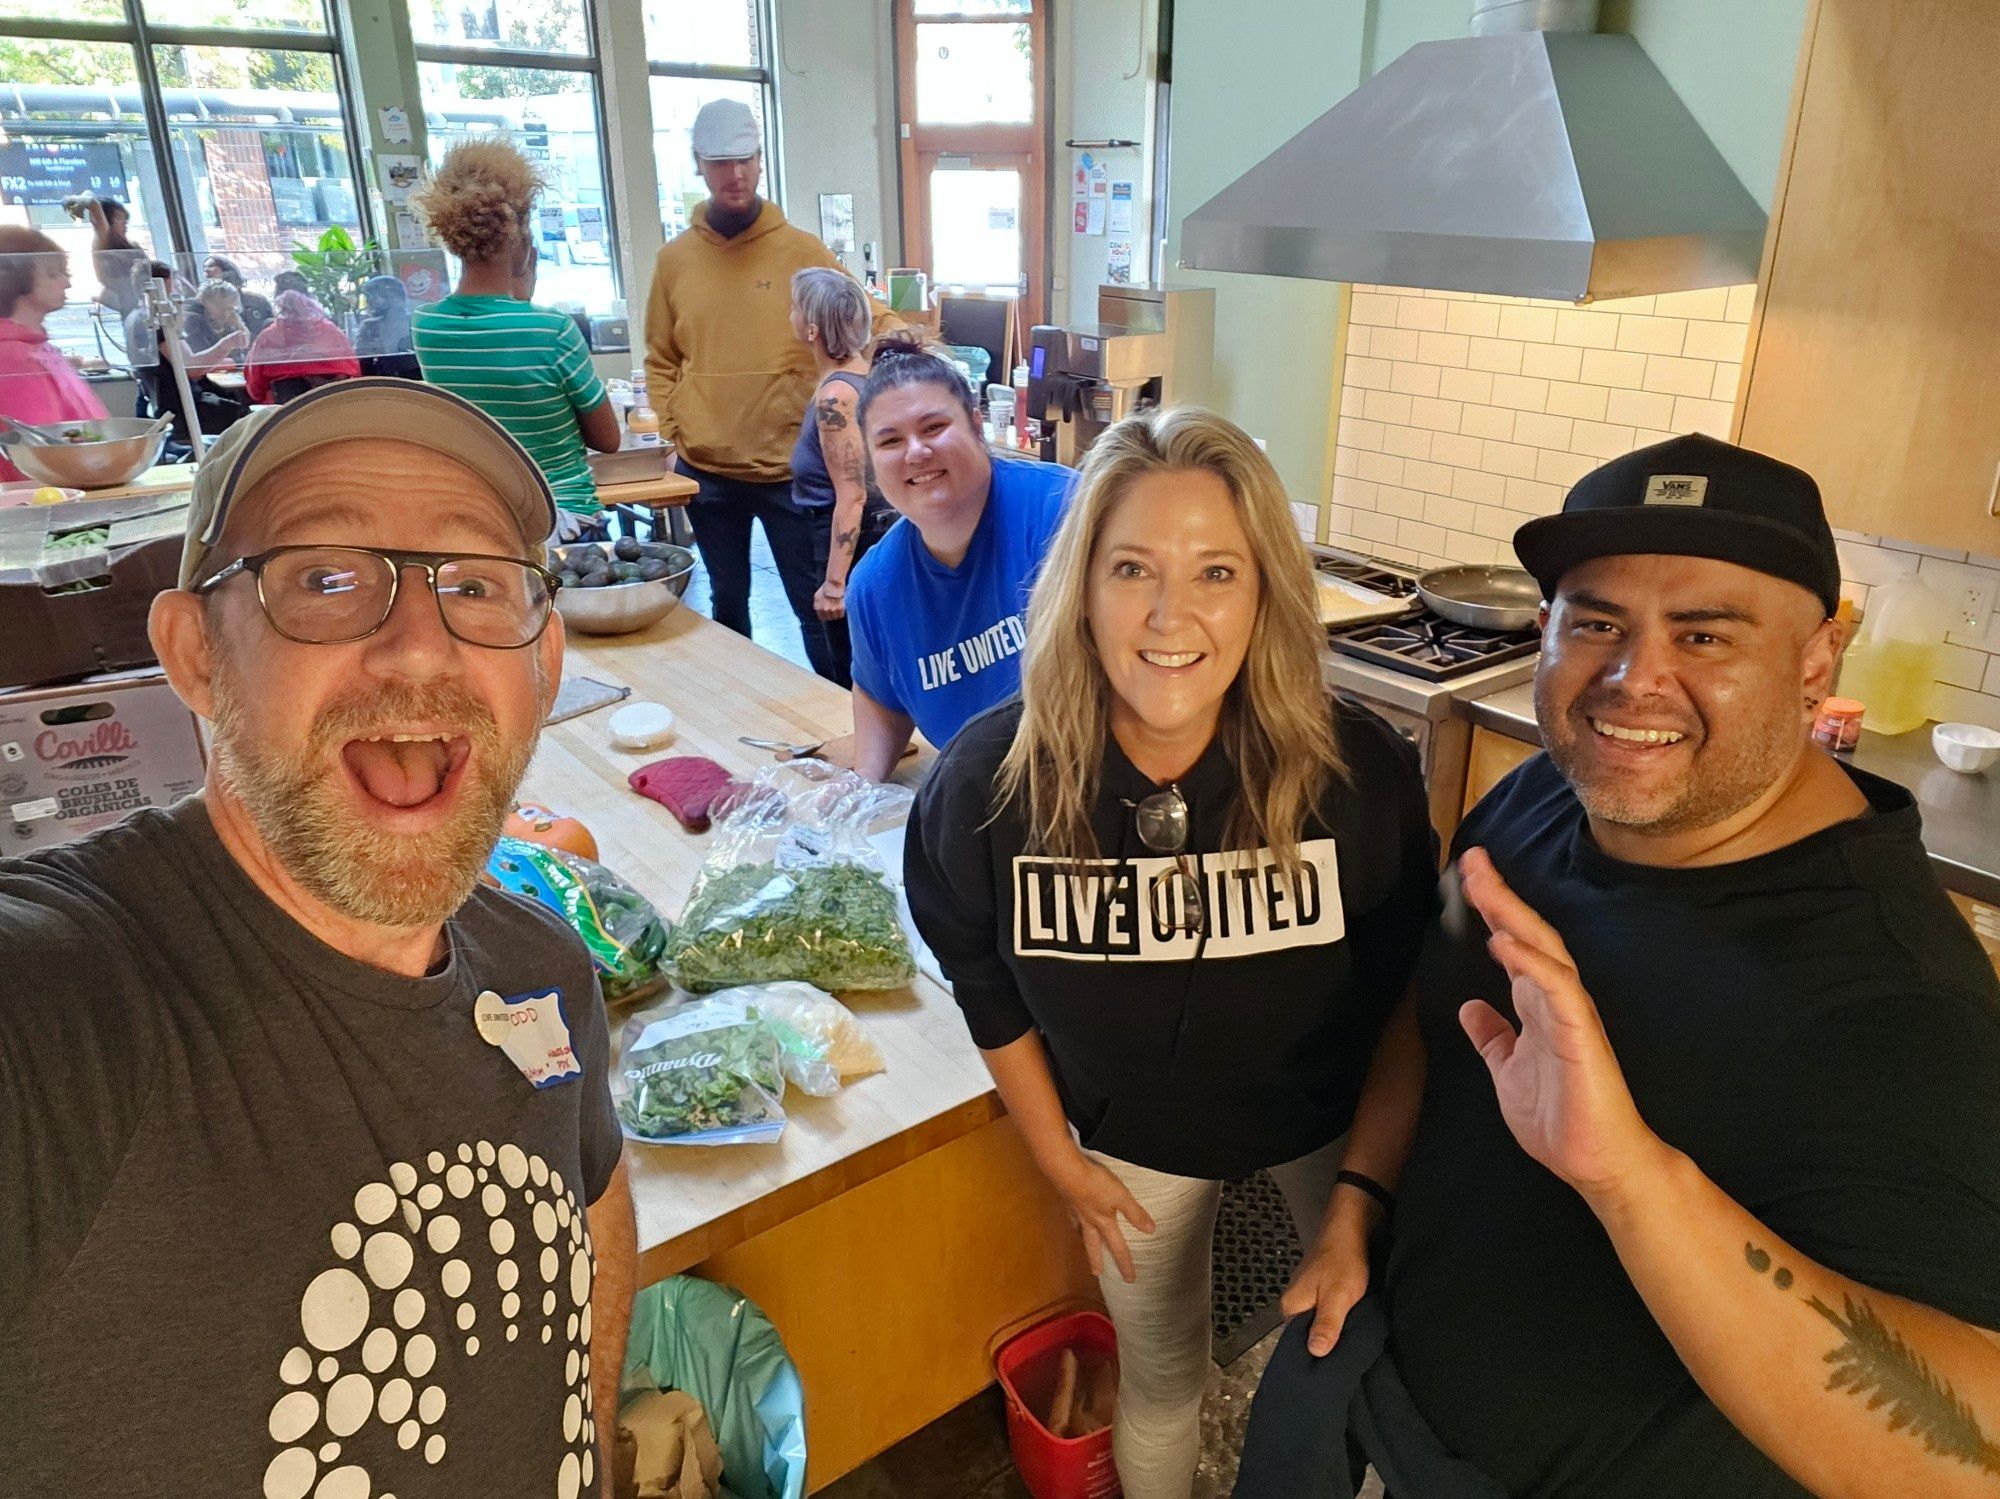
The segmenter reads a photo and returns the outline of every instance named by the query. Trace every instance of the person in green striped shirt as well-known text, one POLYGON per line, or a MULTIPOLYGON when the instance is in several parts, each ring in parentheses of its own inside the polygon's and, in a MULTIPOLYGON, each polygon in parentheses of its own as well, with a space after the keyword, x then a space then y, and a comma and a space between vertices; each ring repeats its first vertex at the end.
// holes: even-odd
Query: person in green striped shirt
POLYGON ((449 150, 430 181, 412 200, 432 231, 463 265, 455 293, 411 314, 412 343, 425 379, 460 395, 489 413, 523 445, 547 477, 562 513, 561 533, 568 536, 600 510, 585 448, 613 452, 621 443, 619 424, 576 324, 568 314, 531 304, 538 252, 532 229, 535 198, 545 184, 536 168, 510 144, 496 137, 464 141, 449 150))

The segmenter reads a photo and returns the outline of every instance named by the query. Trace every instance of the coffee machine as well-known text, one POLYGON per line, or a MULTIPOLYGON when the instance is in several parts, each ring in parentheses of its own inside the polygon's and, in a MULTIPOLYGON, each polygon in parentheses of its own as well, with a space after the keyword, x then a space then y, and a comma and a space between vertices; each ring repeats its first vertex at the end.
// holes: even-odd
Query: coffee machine
POLYGON ((1134 412, 1154 406, 1203 403, 1208 399, 1214 337, 1214 292, 1207 288, 1170 289, 1106 284, 1098 292, 1098 323, 1085 327, 1036 326, 1031 332, 1027 415, 1041 424, 1043 459, 1074 467, 1105 428, 1134 412))

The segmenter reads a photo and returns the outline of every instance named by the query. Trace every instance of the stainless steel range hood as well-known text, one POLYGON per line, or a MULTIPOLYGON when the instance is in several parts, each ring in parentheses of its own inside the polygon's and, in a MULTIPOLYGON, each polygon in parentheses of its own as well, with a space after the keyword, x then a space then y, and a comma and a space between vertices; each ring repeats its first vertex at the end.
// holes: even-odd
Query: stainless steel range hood
POLYGON ((1597 0, 1487 0, 1475 8, 1472 37, 1415 46, 1185 219, 1179 257, 1183 267, 1581 301, 1755 281, 1767 218, 1638 44, 1628 36, 1595 34, 1597 0))

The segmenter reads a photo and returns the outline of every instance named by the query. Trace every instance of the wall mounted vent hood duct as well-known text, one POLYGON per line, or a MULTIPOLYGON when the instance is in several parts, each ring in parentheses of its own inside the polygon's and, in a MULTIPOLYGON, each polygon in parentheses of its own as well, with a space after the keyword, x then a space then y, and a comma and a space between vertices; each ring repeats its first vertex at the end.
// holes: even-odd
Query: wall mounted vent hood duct
POLYGON ((1185 219, 1180 254, 1183 267, 1579 301, 1751 282, 1756 279, 1767 218, 1634 39, 1594 33, 1596 6, 1530 2, 1488 6, 1474 17, 1475 30, 1542 24, 1564 9, 1580 30, 1507 30, 1415 46, 1185 219))

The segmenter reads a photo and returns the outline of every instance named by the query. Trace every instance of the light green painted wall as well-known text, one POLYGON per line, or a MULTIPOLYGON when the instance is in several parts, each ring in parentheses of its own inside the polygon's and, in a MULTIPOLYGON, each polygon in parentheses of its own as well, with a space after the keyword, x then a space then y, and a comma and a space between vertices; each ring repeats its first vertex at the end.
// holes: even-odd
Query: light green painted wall
POLYGON ((1809 0, 1612 0, 1606 4, 1601 28, 1633 34, 1711 138, 1744 186, 1768 212, 1772 205, 1792 89, 1809 0))
POLYGON ((1176 0, 1170 149, 1168 275, 1169 284, 1215 287, 1216 355, 1210 403, 1267 443, 1268 453, 1295 502, 1323 503, 1330 470, 1337 366, 1345 287, 1316 281, 1177 270, 1181 220, 1334 103, 1359 77, 1366 0, 1176 0))

